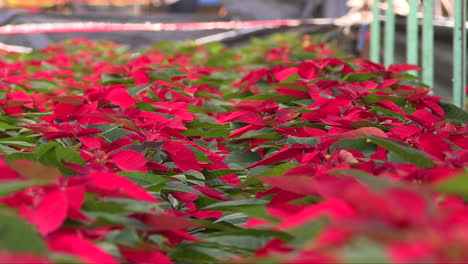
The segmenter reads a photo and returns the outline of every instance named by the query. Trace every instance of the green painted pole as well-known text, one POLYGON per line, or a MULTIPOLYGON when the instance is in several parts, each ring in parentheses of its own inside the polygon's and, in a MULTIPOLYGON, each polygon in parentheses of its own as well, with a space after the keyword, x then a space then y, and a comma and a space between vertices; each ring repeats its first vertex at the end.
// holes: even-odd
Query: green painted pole
POLYGON ((423 3, 424 12, 423 23, 423 35, 422 56, 423 61, 422 62, 423 72, 422 79, 423 77, 423 82, 433 88, 434 82, 434 29, 433 25, 434 11, 434 0, 424 0, 423 3))
MULTIPOLYGON (((418 19, 417 15, 418 5, 417 0, 409 0, 409 12, 407 18, 407 50, 406 48, 407 62, 409 64, 418 65, 418 45, 419 39, 418 34, 419 30, 418 19)), ((415 75, 419 74, 415 71, 412 71, 411 74, 415 75)))
POLYGON ((380 41, 381 43, 380 28, 380 7, 379 9, 380 0, 374 0, 374 2, 372 6, 372 17, 373 17, 371 25, 370 54, 370 60, 374 62, 379 63, 380 61, 380 50, 381 46, 380 41))
POLYGON ((385 28, 385 45, 384 62, 385 66, 389 67, 388 66, 394 63, 395 45, 394 47, 395 39, 395 21, 394 4, 393 0, 388 0, 387 3, 386 19, 385 28))
POLYGON ((453 80, 453 103, 464 110, 466 106, 466 98, 465 87, 467 79, 466 74, 467 68, 467 38, 466 29, 467 13, 466 15, 467 5, 466 0, 455 0, 454 11, 454 19, 455 23, 454 27, 453 56, 454 66, 453 73, 454 73, 453 80))

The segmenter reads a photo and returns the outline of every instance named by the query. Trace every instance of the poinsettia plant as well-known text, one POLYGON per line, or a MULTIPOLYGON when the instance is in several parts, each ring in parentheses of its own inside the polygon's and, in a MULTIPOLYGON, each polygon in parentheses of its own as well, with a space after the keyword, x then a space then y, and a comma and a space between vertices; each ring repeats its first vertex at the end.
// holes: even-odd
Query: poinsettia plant
POLYGON ((365 60, 347 57, 332 46, 307 36, 276 35, 267 40, 253 40, 251 44, 237 49, 229 49, 218 43, 201 45, 161 42, 142 52, 131 54, 124 47, 106 41, 94 42, 84 39, 68 40, 29 54, 4 53, 0 62, 0 205, 0 224, 5 232, 0 235, 0 263, 364 263, 458 263, 468 261, 468 229, 466 200, 468 196, 468 113, 430 93, 431 89, 406 72, 420 70, 417 66, 403 64, 387 67, 365 60))

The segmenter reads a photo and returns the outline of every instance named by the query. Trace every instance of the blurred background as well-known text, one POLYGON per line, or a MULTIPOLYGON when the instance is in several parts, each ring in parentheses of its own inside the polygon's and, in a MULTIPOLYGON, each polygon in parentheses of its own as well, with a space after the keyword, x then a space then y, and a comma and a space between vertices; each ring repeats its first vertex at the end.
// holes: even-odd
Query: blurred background
POLYGON ((346 0, 330 0, 326 1, 322 0, 40 0, 0 0, 0 7, 11 9, 24 9, 35 12, 53 11, 68 14, 80 14, 92 12, 117 12, 130 15, 149 14, 169 12, 172 13, 216 13, 222 16, 228 15, 242 19, 256 19, 260 20, 269 19, 276 19, 300 17, 308 17, 316 15, 328 17, 338 17, 344 14, 348 11, 346 0))
MULTIPOLYGON (((346 5, 346 0, 242 0, 0 0, 0 26, 5 25, 44 23, 85 22, 142 23, 179 23, 198 22, 221 21, 297 19, 317 17, 327 17, 334 18, 344 16, 350 8, 346 5)), ((21 35, 0 35, 0 42, 8 44, 28 47, 39 49, 50 43, 73 37, 85 37, 91 39, 105 39, 128 45, 133 49, 141 48, 160 40, 170 40, 174 41, 193 40, 219 33, 225 32, 227 30, 204 30, 185 32, 176 31, 170 32, 102 32, 76 33, 35 34, 21 35)))

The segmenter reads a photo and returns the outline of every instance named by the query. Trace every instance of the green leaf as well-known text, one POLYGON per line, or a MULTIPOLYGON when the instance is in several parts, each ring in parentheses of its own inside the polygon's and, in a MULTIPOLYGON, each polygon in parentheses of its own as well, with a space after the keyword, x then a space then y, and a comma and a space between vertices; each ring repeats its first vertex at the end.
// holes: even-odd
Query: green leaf
POLYGON ((47 93, 51 91, 52 90, 61 88, 54 82, 49 80, 43 79, 41 80, 30 80, 29 82, 34 89, 44 93, 47 93))
POLYGON ((393 152, 390 152, 387 157, 387 160, 394 163, 399 163, 404 164, 408 162, 402 158, 398 155, 393 152))
POLYGON ((104 200, 106 204, 120 206, 118 207, 123 208, 129 212, 136 212, 149 213, 151 214, 155 212, 155 209, 159 209, 159 204, 151 202, 142 201, 130 199, 118 198, 108 198, 104 200))
POLYGON ((193 152, 198 162, 203 162, 211 164, 213 163, 207 156, 207 154, 199 149, 192 146, 188 146, 193 152))
POLYGON ((14 148, 4 145, 0 144, 0 153, 9 154, 18 152, 18 150, 14 148))
POLYGON ((230 105, 225 102, 218 100, 212 100, 208 101, 205 101, 204 103, 204 107, 209 110, 209 113, 220 113, 228 111, 223 107, 223 105, 227 105, 229 107, 230 105))
POLYGON ((100 212, 85 212, 87 211, 83 212, 90 218, 95 220, 97 225, 100 226, 124 226, 128 228, 133 228, 142 230, 146 230, 150 229, 149 227, 144 224, 140 221, 134 218, 128 217, 124 215, 108 213, 100 212))
POLYGON ((239 212, 249 216, 254 217, 260 218, 268 220, 272 222, 276 222, 279 220, 274 217, 268 214, 266 211, 265 205, 269 202, 265 200, 255 199, 248 199, 246 200, 239 200, 222 202, 214 203, 202 208, 204 210, 219 210, 224 211, 239 212))
POLYGON ((47 250, 45 244, 43 241, 41 236, 38 232, 33 226, 21 219, 15 216, 2 213, 0 213, 0 250, 15 253, 25 254, 30 253, 30 254, 47 255, 47 250))
POLYGON ((226 157, 225 161, 228 166, 233 169, 244 169, 248 167, 256 162, 257 162, 262 159, 261 158, 257 153, 250 151, 244 151, 246 152, 238 151, 233 151, 226 157))
POLYGON ((193 129, 187 130, 182 132, 183 135, 188 136, 201 136, 204 138, 222 138, 227 137, 230 133, 228 129, 226 128, 214 128, 216 129, 212 129, 205 131, 197 129, 193 129))
POLYGON ((227 215, 215 221, 214 223, 226 222, 227 223, 238 226, 243 226, 249 219, 249 217, 242 213, 235 213, 233 214, 227 215))
POLYGON ((351 263, 372 264, 376 263, 383 264, 389 264, 393 262, 389 260, 387 250, 382 246, 374 242, 369 239, 361 238, 356 239, 356 240, 344 247, 338 255, 344 260, 344 263, 351 263))
POLYGON ((228 259, 237 256, 228 250, 210 247, 211 246, 204 246, 202 243, 184 242, 176 245, 175 248, 169 255, 171 259, 179 261, 181 263, 199 264, 210 263, 214 263, 214 261, 224 259, 228 259))
POLYGON ((438 191, 445 193, 454 194, 462 196, 465 200, 468 200, 468 173, 465 173, 457 176, 451 177, 441 182, 436 184, 435 189, 438 191))
POLYGON ((374 105, 373 107, 372 105, 372 109, 368 112, 376 114, 383 116, 387 116, 399 118, 399 119, 404 120, 406 117, 403 115, 399 113, 392 111, 388 109, 382 108, 374 105))
POLYGON ((250 236, 246 235, 242 236, 235 234, 231 235, 221 235, 208 237, 204 237, 204 241, 210 243, 214 243, 235 248, 239 248, 253 252, 253 251, 258 249, 265 245, 268 241, 270 237, 262 237, 250 236))
POLYGON ((148 236, 148 238, 149 240, 153 242, 159 246, 163 246, 165 245, 164 243, 165 237, 161 235, 155 234, 148 236))
POLYGON ((427 154, 423 152, 418 150, 404 145, 392 140, 375 136, 365 135, 371 142, 382 147, 387 150, 394 153, 400 157, 404 160, 417 166, 423 168, 430 168, 434 167, 434 163, 431 159, 427 157, 427 154))
POLYGON ((126 214, 130 212, 125 207, 121 205, 105 202, 107 201, 100 200, 96 200, 97 195, 91 194, 86 194, 86 199, 84 203, 82 208, 84 211, 91 212, 98 212, 114 214, 126 214))
POLYGON ((101 77, 101 82, 103 85, 120 84, 131 84, 135 83, 135 79, 133 77, 131 78, 125 78, 121 76, 118 74, 102 74, 101 77))
POLYGON ((260 94, 262 95, 257 95, 249 96, 242 99, 247 100, 261 100, 265 101, 270 99, 274 99, 276 103, 285 104, 292 102, 297 100, 299 98, 292 96, 287 96, 275 94, 260 94))
POLYGON ((189 111, 189 112, 194 113, 209 113, 210 111, 209 109, 202 107, 201 107, 194 105, 188 105, 189 111))
POLYGON ((439 105, 444 109, 445 115, 447 119, 459 122, 466 123, 468 122, 468 112, 467 112, 460 108, 452 104, 448 103, 440 102, 439 105))
POLYGON ((126 228, 122 230, 115 230, 108 233, 106 237, 106 240, 113 242, 117 244, 124 245, 132 247, 136 247, 140 241, 140 239, 135 229, 133 228, 126 228))
POLYGON ((60 145, 56 145, 54 149, 38 157, 36 156, 37 160, 42 163, 48 165, 54 166, 59 168, 65 175, 70 175, 77 174, 72 170, 65 166, 62 162, 63 161, 70 163, 81 165, 85 165, 86 163, 76 150, 77 149, 71 148, 66 148, 60 145))
POLYGON ((56 154, 59 160, 60 161, 64 161, 70 163, 81 165, 85 165, 86 163, 82 157, 80 155, 76 149, 68 147, 69 148, 63 147, 59 145, 59 146, 56 147, 56 154))
POLYGON ((139 102, 134 106, 139 109, 144 111, 153 112, 155 108, 154 107, 152 104, 145 102, 139 102))
POLYGON ((62 163, 64 161, 70 163, 81 165, 85 165, 86 163, 75 149, 70 147, 67 148, 60 145, 56 142, 49 142, 40 145, 34 152, 30 153, 12 153, 5 157, 5 160, 10 161, 21 159, 26 159, 30 160, 37 161, 45 165, 57 167, 66 175, 72 175, 76 173, 67 167, 62 163))
POLYGON ((367 81, 377 77, 377 74, 375 73, 353 73, 346 75, 343 79, 344 81, 351 82, 358 82, 367 81))
POLYGON ((243 183, 243 185, 248 185, 252 184, 259 183, 259 178, 266 177, 272 177, 281 176, 292 169, 299 166, 299 165, 293 163, 287 162, 289 163, 284 163, 276 166, 272 168, 267 169, 258 173, 252 174, 249 173, 248 176, 243 183))
POLYGON ((22 136, 12 137, 2 138, 0 139, 0 143, 4 142, 5 141, 18 141, 33 144, 35 145, 39 139, 40 136, 38 135, 30 135, 26 136, 22 136))
POLYGON ((121 125, 119 124, 92 124, 86 127, 87 128, 95 128, 100 130, 104 132, 101 133, 105 133, 117 128, 121 127, 121 125))
POLYGON ((237 200, 233 201, 219 202, 215 204, 210 205, 202 209, 217 210, 225 210, 232 211, 236 210, 241 209, 244 207, 253 206, 255 207, 259 205, 265 205, 269 202, 265 200, 255 199, 249 199, 245 200, 237 200))
POLYGON ((71 255, 58 253, 52 253, 48 255, 48 258, 55 264, 84 264, 84 262, 76 257, 71 255))
POLYGON ((202 208, 215 203, 219 202, 219 200, 217 200, 207 197, 199 197, 198 199, 194 201, 196 208, 202 208))
POLYGON ((193 129, 199 129, 203 128, 212 129, 228 129, 228 125, 221 125, 217 123, 214 119, 206 115, 202 114, 197 114, 195 119, 190 123, 187 124, 187 127, 193 129))
POLYGON ((396 185, 395 184, 395 182, 393 182, 385 178, 380 178, 367 173, 367 172, 355 169, 340 169, 338 170, 334 170, 330 172, 330 174, 339 176, 343 176, 352 177, 357 179, 368 186, 377 191, 385 189, 387 187, 396 185))
POLYGON ((217 178, 230 174, 235 173, 239 173, 245 171, 243 170, 225 169, 221 169, 219 170, 215 170, 211 171, 207 170, 204 170, 203 173, 207 181, 208 180, 217 179, 217 178))
POLYGON ((17 152, 9 154, 3 158, 5 159, 3 160, 7 161, 11 161, 19 159, 33 160, 34 162, 36 159, 34 153, 26 153, 20 152, 17 152))
POLYGON ((188 74, 174 67, 167 67, 169 68, 164 68, 155 70, 148 73, 149 76, 154 79, 159 80, 171 80, 173 77, 184 76, 188 74))
POLYGON ((387 99, 391 97, 387 96, 382 96, 374 94, 369 94, 371 95, 362 96, 360 99, 366 104, 374 104, 387 99))
POLYGON ((0 122, 0 130, 4 131, 7 130, 16 129, 20 129, 20 127, 9 124, 4 122, 0 122))
POLYGON ((278 134, 274 129, 270 128, 262 128, 264 129, 249 131, 237 138, 241 139, 258 138, 262 139, 279 140, 283 138, 283 137, 278 134))
POLYGON ((107 142, 111 143, 117 140, 127 138, 127 134, 136 134, 132 131, 127 130, 119 127, 121 125, 115 125, 114 128, 97 135, 99 136, 106 140, 107 142))
POLYGON ((136 151, 145 155, 149 152, 147 151, 159 151, 162 145, 164 145, 164 142, 160 141, 145 141, 140 144, 134 144, 125 146, 119 149, 122 150, 127 149, 136 151))
POLYGON ((335 143, 330 147, 330 151, 333 152, 338 148, 346 150, 351 149, 356 150, 362 153, 366 156, 368 156, 376 152, 378 147, 374 144, 370 142, 365 138, 352 138, 350 139, 343 139, 335 143))
POLYGON ((293 102, 291 103, 293 103, 300 106, 306 107, 311 105, 316 101, 312 99, 300 99, 298 100, 293 100, 293 102))
POLYGON ((123 172, 123 171, 118 173, 118 174, 126 177, 133 181, 139 185, 145 187, 153 186, 158 185, 162 185, 168 182, 169 180, 165 177, 161 175, 157 175, 148 173, 144 173, 139 171, 135 171, 123 172))
POLYGON ((291 238, 288 242, 288 244, 298 249, 302 248, 307 245, 317 237, 322 231, 326 223, 325 217, 320 217, 320 218, 312 220, 287 231, 291 238))
POLYGON ((128 94, 132 96, 138 95, 140 93, 152 87, 151 83, 146 85, 140 85, 133 87, 127 89, 128 94))
MULTIPOLYGON (((208 229, 210 229, 210 231, 220 231, 222 232, 231 231, 244 229, 240 226, 237 226, 227 222, 221 221, 223 222, 216 222, 218 221, 213 222, 213 218, 211 218, 206 219, 191 219, 191 221, 197 224, 201 227, 208 229)), ((198 236, 204 234, 201 232, 196 235, 198 236)), ((198 204, 197 207, 198 209, 198 204)))
POLYGON ((49 142, 39 145, 39 146, 34 152, 35 158, 38 160, 47 153, 56 147, 59 144, 56 142, 49 142))
POLYGON ((280 85, 284 83, 285 84, 293 83, 299 80, 300 80, 300 76, 296 73, 291 75, 288 78, 278 83, 280 84, 280 85))
POLYGON ((5 141, 0 141, 0 143, 5 145, 21 147, 26 148, 34 147, 37 145, 32 143, 21 141, 11 141, 3 140, 5 141))
POLYGON ((205 195, 198 191, 181 182, 171 181, 164 186, 162 192, 173 191, 183 192, 187 193, 191 193, 196 194, 201 196, 205 196, 205 195))
POLYGON ((212 243, 214 248, 217 244, 225 247, 244 250, 249 252, 253 252, 262 247, 268 242, 275 233, 270 231, 264 230, 257 230, 252 229, 248 230, 229 231, 214 233, 215 234, 198 235, 205 243, 212 243))
POLYGON ((391 130, 387 127, 389 126, 385 126, 371 122, 370 120, 365 119, 363 120, 355 121, 350 123, 348 123, 354 127, 354 128, 369 127, 375 127, 380 129, 386 132, 390 131, 391 130))
POLYGON ((289 136, 287 139, 287 143, 290 147, 291 146, 295 144, 308 145, 313 146, 318 144, 318 137, 311 137, 307 138, 301 137, 289 136))
POLYGON ((205 177, 202 173, 195 170, 187 170, 189 171, 185 171, 184 174, 185 175, 188 182, 192 181, 193 180, 198 183, 195 184, 198 184, 200 180, 203 181, 205 181, 205 177))
MULTIPOLYGON (((27 112, 25 113, 24 113, 19 114, 23 117, 34 119, 42 118, 48 116, 52 114, 54 112, 27 112)), ((30 120, 28 121, 33 121, 31 120, 30 120)))

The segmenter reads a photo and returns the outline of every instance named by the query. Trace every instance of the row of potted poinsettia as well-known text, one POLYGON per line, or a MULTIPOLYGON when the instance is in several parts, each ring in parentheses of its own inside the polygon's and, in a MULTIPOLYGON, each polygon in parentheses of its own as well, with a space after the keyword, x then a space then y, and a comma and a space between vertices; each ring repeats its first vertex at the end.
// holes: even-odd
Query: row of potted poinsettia
POLYGON ((278 35, 266 40, 253 40, 252 44, 232 51, 215 42, 204 46, 163 42, 134 55, 116 44, 78 39, 66 41, 29 54, 2 53, 0 76, 0 153, 0 200, 1 206, 0 263, 218 263, 354 263, 369 262, 406 263, 410 262, 439 263, 468 261, 468 223, 465 219, 468 211, 464 201, 468 194, 468 136, 468 113, 429 93, 430 89, 406 72, 419 69, 411 65, 393 65, 387 68, 365 60, 344 57, 332 47, 307 37, 278 35))

